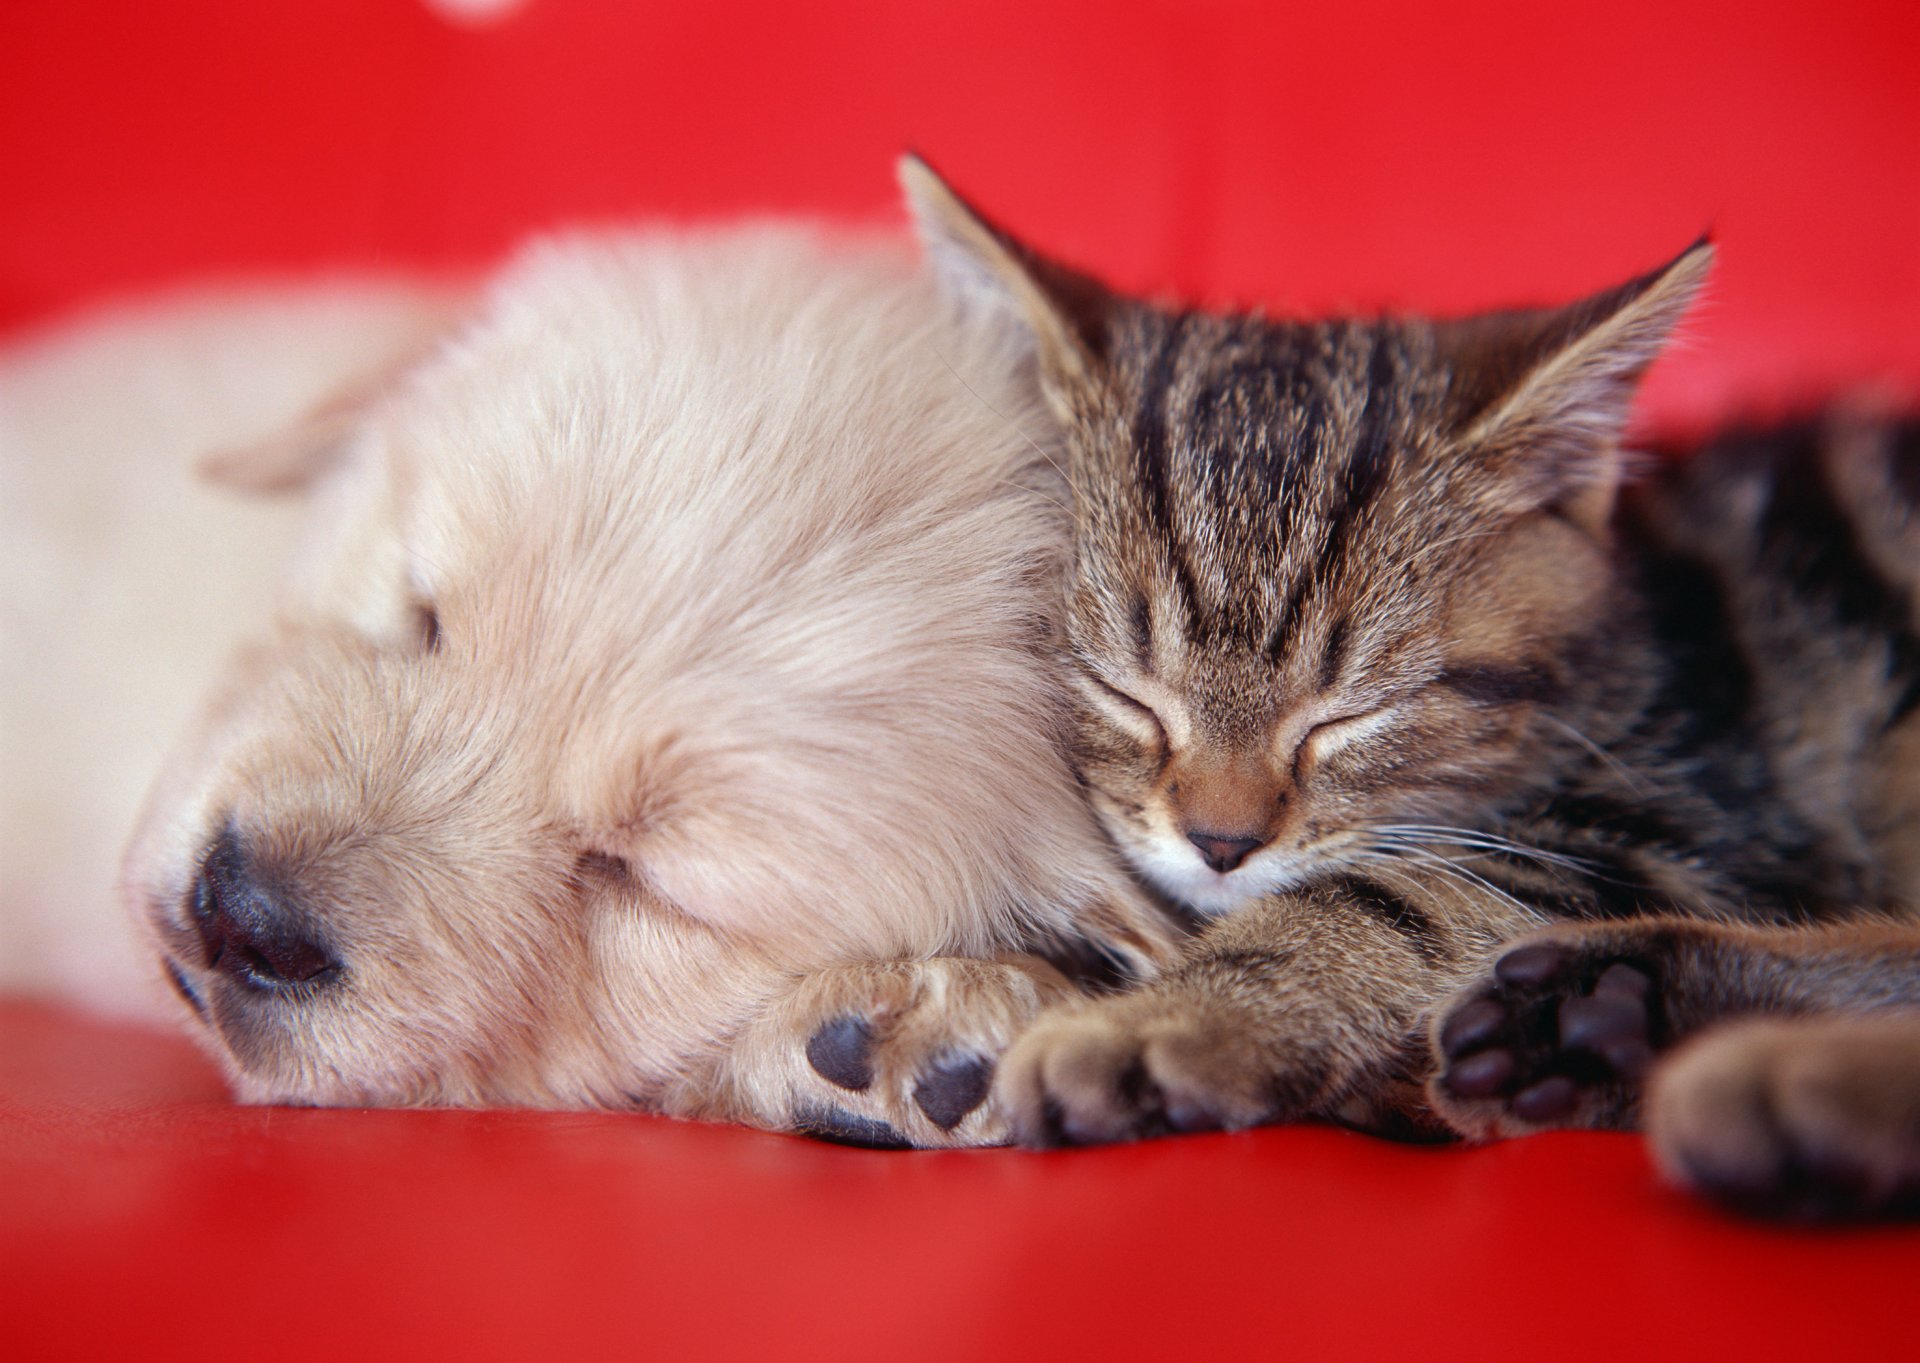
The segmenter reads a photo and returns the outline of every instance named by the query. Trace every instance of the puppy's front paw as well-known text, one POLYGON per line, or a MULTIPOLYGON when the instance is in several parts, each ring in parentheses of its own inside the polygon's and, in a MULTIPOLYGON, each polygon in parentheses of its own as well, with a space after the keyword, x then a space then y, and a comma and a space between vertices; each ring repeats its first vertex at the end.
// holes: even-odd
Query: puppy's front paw
MULTIPOLYGON (((834 1016, 815 1029, 804 1046, 807 1061, 818 1076, 849 1094, 865 1094, 910 1082, 908 1090, 921 1119, 950 1134, 987 1098, 995 1067, 994 1040, 952 1035, 927 1044, 927 1039, 912 1040, 910 1030, 899 1025, 899 1016, 884 1002, 834 1016)), ((847 1143, 891 1146, 906 1145, 899 1132, 858 1125, 849 1130, 844 1115, 831 1109, 798 1112, 797 1125, 811 1134, 847 1143)))
POLYGON ((1649 1087, 1646 1124, 1656 1160, 1672 1180, 1747 1214, 1802 1220, 1826 1220, 1920 1214, 1920 1017, 1752 1020, 1713 1030, 1678 1051, 1658 1069, 1649 1087))
POLYGON ((1246 1020, 1219 1003, 1151 990, 1064 1008, 1045 1016, 1006 1054, 995 1089, 1020 1143, 1041 1147, 1126 1141, 1174 1133, 1240 1129, 1299 1111, 1296 1091, 1318 1083, 1287 1055, 1271 1047, 1246 1020))
POLYGON ((754 1106, 781 1114, 776 1124, 829 1141, 880 1148, 975 1146, 1005 1143, 1006 1118, 988 1099, 999 1056, 1041 1009, 1074 993, 1060 972, 1032 957, 1014 957, 998 961, 952 958, 848 965, 809 976, 759 1024, 735 1054, 740 1078, 762 1094, 754 1106))
POLYGON ((1494 964, 1491 979, 1464 992, 1438 1014, 1433 1036, 1438 1072, 1428 1091, 1436 1109, 1462 1134, 1480 1139, 1557 1127, 1625 1127, 1634 1123, 1641 1084, 1665 1031, 1652 968, 1645 962, 1575 939, 1547 937, 1511 949, 1494 964))

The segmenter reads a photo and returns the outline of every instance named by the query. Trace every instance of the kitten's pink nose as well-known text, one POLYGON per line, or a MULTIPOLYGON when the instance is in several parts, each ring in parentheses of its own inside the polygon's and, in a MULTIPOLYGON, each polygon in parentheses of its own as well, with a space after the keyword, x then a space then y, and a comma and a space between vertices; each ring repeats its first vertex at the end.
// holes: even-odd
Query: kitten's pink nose
POLYGON ((1207 864, 1217 872, 1226 873, 1236 868, 1254 851, 1265 844, 1266 839, 1259 837, 1229 837, 1206 832, 1190 832, 1186 835, 1189 841, 1198 848, 1207 864))

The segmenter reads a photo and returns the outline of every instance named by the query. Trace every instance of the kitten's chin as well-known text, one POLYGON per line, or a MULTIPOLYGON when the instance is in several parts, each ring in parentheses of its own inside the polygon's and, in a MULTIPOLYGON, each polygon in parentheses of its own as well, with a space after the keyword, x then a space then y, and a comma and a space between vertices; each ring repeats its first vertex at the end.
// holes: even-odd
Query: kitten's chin
POLYGON ((1272 855, 1252 860, 1230 873, 1221 874, 1204 865, 1189 848, 1131 847, 1124 849, 1137 870, 1159 890, 1192 911, 1209 916, 1221 916, 1265 895, 1297 887, 1307 879, 1307 868, 1272 855))

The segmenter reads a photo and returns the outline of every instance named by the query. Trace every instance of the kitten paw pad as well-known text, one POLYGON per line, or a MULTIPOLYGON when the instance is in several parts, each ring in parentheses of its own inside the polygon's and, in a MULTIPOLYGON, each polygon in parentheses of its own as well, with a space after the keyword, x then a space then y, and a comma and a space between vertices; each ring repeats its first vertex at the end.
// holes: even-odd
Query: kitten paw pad
POLYGON ((1439 1063, 1433 1098, 1449 1121, 1469 1135, 1509 1134, 1555 1126, 1616 1126, 1630 1120, 1641 1082, 1653 1062, 1660 1022, 1652 977, 1639 965, 1552 941, 1516 947, 1495 962, 1492 981, 1469 991, 1441 1016, 1435 1035, 1439 1063))

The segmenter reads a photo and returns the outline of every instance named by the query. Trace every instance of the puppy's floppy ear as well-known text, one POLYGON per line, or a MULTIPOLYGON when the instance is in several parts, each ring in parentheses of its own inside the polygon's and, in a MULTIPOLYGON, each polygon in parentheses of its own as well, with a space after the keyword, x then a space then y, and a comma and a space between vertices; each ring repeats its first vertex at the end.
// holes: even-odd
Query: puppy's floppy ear
POLYGON ((345 448, 361 410, 361 403, 342 393, 312 408, 290 427, 255 442, 210 451, 194 464, 197 477, 231 490, 256 495, 282 494, 302 490, 337 463, 345 448))
POLYGON ((1460 422, 1458 444, 1489 479, 1496 500, 1514 512, 1552 506, 1576 523, 1598 532, 1610 516, 1623 471, 1619 444, 1639 382, 1701 290, 1715 255, 1711 242, 1704 237, 1666 265, 1618 287, 1560 309, 1492 314, 1441 325, 1438 336, 1454 377, 1460 422))
POLYGON ((1105 350, 1106 324, 1115 299, 1097 280, 1041 257, 970 205, 921 158, 909 152, 898 163, 898 175, 923 248, 944 288, 965 303, 1004 311, 1020 321, 1035 340, 1044 375, 1055 381, 1084 380, 1100 363, 1105 350))
POLYGON ((438 346, 465 308, 465 297, 449 294, 422 294, 416 313, 369 362, 309 409, 290 426, 258 440, 210 452, 196 461, 197 476, 223 487, 248 494, 271 495, 302 491, 342 459, 365 414, 438 346))

